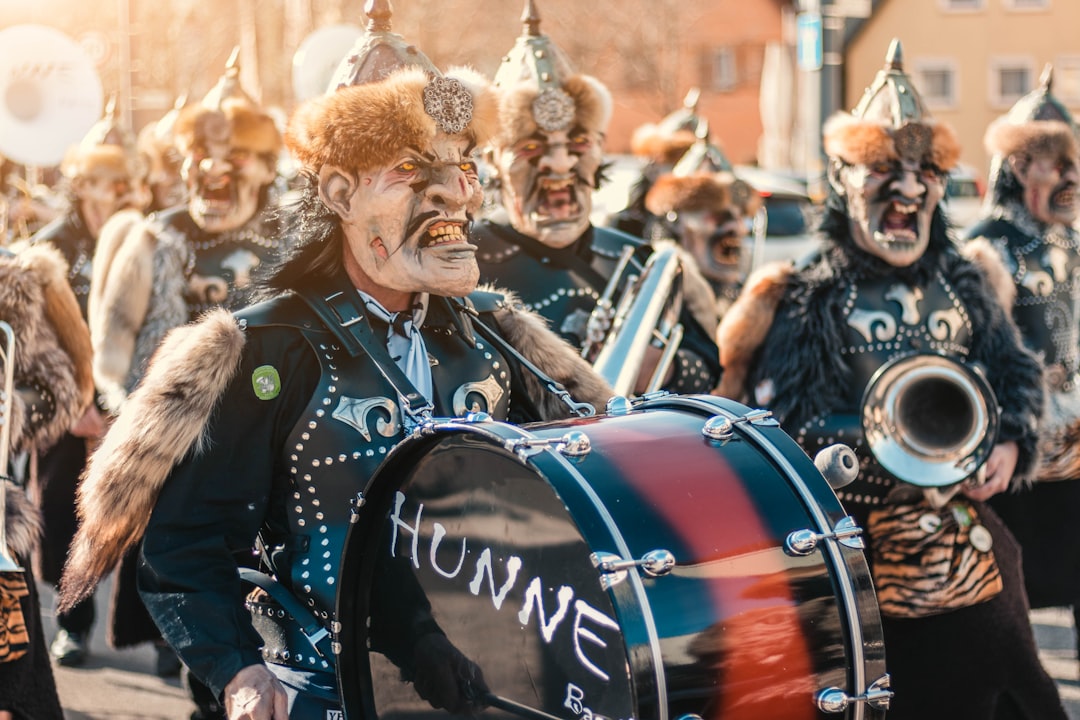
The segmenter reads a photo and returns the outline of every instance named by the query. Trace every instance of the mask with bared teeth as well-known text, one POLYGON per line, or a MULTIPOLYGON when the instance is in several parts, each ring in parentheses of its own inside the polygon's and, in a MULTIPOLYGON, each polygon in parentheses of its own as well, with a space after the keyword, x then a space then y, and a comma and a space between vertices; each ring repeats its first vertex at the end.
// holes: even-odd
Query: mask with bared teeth
POLYGON ((896 267, 907 267, 921 258, 929 245, 931 221, 944 195, 947 172, 958 162, 960 150, 955 134, 949 126, 934 121, 927 112, 918 93, 903 70, 900 43, 895 39, 889 49, 885 65, 852 113, 838 113, 828 120, 824 129, 825 152, 829 157, 829 180, 835 191, 846 200, 852 238, 858 248, 896 267))
POLYGON ((491 146, 492 163, 500 182, 500 196, 511 225, 519 232, 554 248, 566 247, 578 239, 589 227, 593 191, 596 187, 603 156, 603 141, 613 105, 609 91, 595 78, 575 72, 561 50, 539 30, 539 19, 534 2, 527 2, 523 32, 495 75, 495 84, 500 93, 500 131, 491 146))

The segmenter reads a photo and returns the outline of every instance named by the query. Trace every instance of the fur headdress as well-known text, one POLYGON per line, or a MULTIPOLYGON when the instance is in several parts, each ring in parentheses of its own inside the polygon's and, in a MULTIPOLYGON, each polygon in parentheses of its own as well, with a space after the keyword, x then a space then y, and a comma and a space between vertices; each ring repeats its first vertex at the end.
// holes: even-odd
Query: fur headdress
POLYGON ((753 215, 761 205, 760 195, 750 185, 733 174, 731 164, 719 148, 710 141, 707 120, 698 124, 696 141, 677 162, 671 172, 659 176, 650 188, 645 198, 646 209, 654 215, 661 216, 674 212, 714 209, 721 209, 733 205, 744 215, 753 215))
POLYGON ((665 165, 674 165, 696 141, 698 128, 702 118, 696 113, 700 95, 700 88, 692 88, 685 98, 682 107, 666 116, 659 123, 647 123, 638 127, 632 135, 630 145, 632 154, 665 165))
POLYGON ((549 132, 577 127, 604 135, 611 118, 613 103, 609 90, 594 77, 576 72, 563 52, 545 35, 539 33, 539 19, 533 1, 527 0, 523 18, 524 30, 496 73, 494 82, 500 93, 500 131, 496 144, 507 146, 540 130, 549 132))
POLYGON ((66 154, 61 166, 62 173, 69 179, 94 175, 105 175, 118 178, 129 178, 135 176, 140 170, 133 133, 121 124, 116 116, 116 99, 115 95, 108 100, 103 117, 93 125, 78 145, 71 147, 66 154))
POLYGON ((1052 66, 1047 65, 1040 79, 1040 86, 1017 101, 1010 111, 990 124, 984 136, 985 147, 992 157, 987 195, 999 200, 1017 190, 1018 186, 1006 179, 1013 172, 1004 159, 1012 155, 1066 157, 1075 157, 1080 151, 1077 126, 1070 112, 1052 93, 1052 66))
POLYGON ((925 108, 919 95, 903 70, 901 44, 894 38, 888 51, 885 64, 852 113, 838 113, 827 121, 824 128, 824 147, 827 155, 848 164, 870 165, 902 158, 932 163, 945 172, 956 166, 960 156, 960 145, 954 130, 946 124, 934 121, 925 108))
POLYGON ((368 29, 336 71, 329 93, 306 101, 293 114, 285 134, 286 145, 300 164, 313 171, 327 164, 363 171, 393 162, 404 148, 428 146, 438 131, 469 136, 477 146, 485 144, 497 128, 497 101, 491 85, 481 74, 466 68, 451 68, 444 76, 421 51, 390 30, 390 9, 388 3, 368 3, 368 29))
POLYGON ((239 80, 240 69, 238 61, 239 47, 236 47, 228 60, 225 72, 216 84, 199 103, 188 105, 179 112, 174 128, 176 143, 183 155, 189 153, 192 147, 207 140, 220 141, 227 140, 233 147, 245 149, 257 155, 276 156, 281 147, 281 137, 274 119, 266 112, 243 90, 239 80))

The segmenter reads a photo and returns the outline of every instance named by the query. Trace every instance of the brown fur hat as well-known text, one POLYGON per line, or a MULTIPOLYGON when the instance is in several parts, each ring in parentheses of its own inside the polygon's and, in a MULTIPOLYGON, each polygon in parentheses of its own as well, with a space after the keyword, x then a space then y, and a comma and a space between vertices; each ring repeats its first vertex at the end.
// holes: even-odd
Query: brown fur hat
MULTIPOLYGON (((438 131, 436 121, 425 111, 423 93, 430 80, 424 71, 415 67, 405 67, 377 82, 342 87, 333 92, 307 100, 292 115, 285 134, 285 143, 294 156, 303 166, 315 171, 327 164, 362 171, 386 165, 394 161, 403 148, 428 146, 438 131)), ((497 100, 490 83, 478 73, 467 68, 451 68, 445 75, 463 84, 473 98, 473 115, 466 131, 477 146, 486 143, 497 127, 497 100)))
POLYGON ((660 124, 648 123, 637 127, 631 137, 630 146, 632 154, 666 165, 674 165, 696 141, 696 136, 692 130, 683 128, 668 133, 660 124))
POLYGON ((1031 156, 1040 155, 1058 157, 1078 154, 1078 144, 1076 135, 1071 127, 1063 121, 1049 120, 1037 120, 1020 124, 1011 122, 1006 116, 994 121, 988 128, 984 138, 985 147, 990 154, 1005 157, 1016 154, 1031 156))
MULTIPOLYGON (((540 88, 537 83, 528 80, 510 86, 500 87, 499 113, 500 121, 500 131, 495 143, 504 147, 511 145, 521 139, 532 136, 539 130, 532 112, 533 103, 540 93, 540 88)), ((609 90, 597 79, 589 75, 580 74, 569 76, 560 86, 573 100, 575 111, 573 125, 601 135, 605 134, 613 112, 613 101, 609 90)))
MULTIPOLYGON (((894 142, 896 130, 880 122, 860 118, 848 113, 836 113, 824 125, 824 147, 827 155, 849 164, 871 165, 881 162, 888 162, 899 158, 899 153, 894 142)), ((961 150, 959 141, 953 128, 947 124, 924 119, 920 124, 930 127, 931 141, 925 158, 944 171, 952 169, 959 161, 961 150)))
POLYGON ((245 97, 233 97, 222 100, 220 107, 197 103, 185 107, 178 116, 174 130, 176 143, 183 154, 188 154, 193 147, 208 137, 218 137, 224 133, 222 123, 227 123, 227 130, 231 145, 259 155, 277 155, 282 145, 281 137, 273 118, 245 97))
POLYGON ((670 212, 721 209, 735 204, 743 215, 753 215, 761 205, 761 197, 752 187, 729 172, 703 173, 681 176, 670 173, 661 175, 650 188, 645 199, 646 209, 654 215, 663 216, 670 212))

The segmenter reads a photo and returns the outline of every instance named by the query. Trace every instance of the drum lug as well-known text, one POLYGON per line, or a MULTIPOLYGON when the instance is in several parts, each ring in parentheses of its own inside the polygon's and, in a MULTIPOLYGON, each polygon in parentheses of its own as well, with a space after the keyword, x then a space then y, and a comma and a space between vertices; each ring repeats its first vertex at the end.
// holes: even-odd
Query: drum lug
POLYGON ((350 524, 356 523, 359 518, 359 511, 366 503, 366 499, 364 496, 363 492, 357 492, 356 496, 350 500, 350 515, 349 520, 350 524))
POLYGON ((638 560, 626 560, 615 554, 604 552, 595 552, 590 555, 590 559, 594 567, 598 568, 602 573, 600 579, 602 587, 606 590, 611 588, 623 581, 626 577, 627 571, 632 568, 640 568, 647 577, 659 577, 669 574, 676 564, 675 557, 669 550, 658 549, 647 552, 638 560))
POLYGON ((544 450, 551 449, 571 458, 581 458, 591 453, 591 442, 589 438, 583 431, 573 430, 556 439, 524 438, 509 440, 503 444, 506 449, 515 453, 523 460, 535 455, 544 450))
POLYGON ((840 688, 832 687, 824 689, 817 694, 815 701, 819 710, 825 713, 838 714, 846 711, 851 704, 860 703, 866 703, 869 707, 888 711, 894 692, 890 690, 890 675, 885 674, 869 686, 864 694, 854 696, 850 696, 840 688))
POLYGON ((866 548, 861 536, 864 530, 857 525, 855 519, 851 516, 846 516, 837 523, 831 533, 817 533, 808 529, 804 529, 793 531, 786 537, 784 548, 790 554, 799 556, 810 555, 822 540, 834 539, 846 547, 862 550, 866 548))
POLYGON ((776 427, 780 424, 773 418, 771 411, 763 409, 754 409, 741 416, 734 418, 718 415, 714 416, 707 421, 702 429, 702 434, 709 439, 724 441, 732 439, 734 435, 734 426, 738 423, 747 423, 762 426, 776 427))

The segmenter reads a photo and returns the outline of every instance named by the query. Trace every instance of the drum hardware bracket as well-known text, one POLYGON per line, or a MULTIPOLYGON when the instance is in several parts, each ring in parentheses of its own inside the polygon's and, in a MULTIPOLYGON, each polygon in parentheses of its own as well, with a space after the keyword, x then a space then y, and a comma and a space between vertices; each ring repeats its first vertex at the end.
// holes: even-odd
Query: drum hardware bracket
POLYGON ((638 560, 626 560, 615 554, 604 552, 595 552, 590 555, 590 560, 594 567, 598 568, 602 574, 600 579, 601 585, 605 590, 610 589, 624 580, 627 575, 627 570, 634 568, 640 568, 647 577, 659 577, 669 574, 676 564, 676 559, 670 551, 663 549, 658 549, 647 552, 638 560))
POLYGON ((771 411, 763 409, 754 409, 739 417, 731 418, 720 415, 715 416, 709 419, 702 428, 702 434, 708 438, 722 441, 731 440, 734 436, 735 425, 739 423, 747 423, 761 426, 774 427, 779 426, 779 422, 774 419, 771 411))
POLYGON ((574 430, 566 433, 558 439, 523 438, 508 440, 503 444, 506 449, 515 453, 523 460, 535 455, 546 449, 553 449, 568 457, 579 458, 588 455, 591 451, 591 442, 586 434, 581 431, 574 430))
POLYGON ((815 700, 818 709, 825 713, 836 714, 845 712, 850 705, 856 703, 866 703, 869 707, 885 710, 889 709, 891 699, 895 694, 890 689, 890 675, 885 674, 870 685, 864 693, 853 697, 839 688, 833 687, 826 688, 817 694, 815 700))
POLYGON ((861 537, 863 529, 857 525, 855 519, 851 516, 846 516, 839 521, 830 533, 816 533, 808 528, 790 532, 785 540, 784 548, 790 555, 803 556, 812 554, 822 540, 834 539, 846 547, 862 550, 866 547, 861 537))
POLYGON ((364 496, 363 492, 357 492, 355 497, 350 500, 350 514, 349 521, 351 525, 357 522, 359 518, 359 511, 366 503, 366 499, 364 496))
POLYGON ((652 401, 661 399, 672 395, 671 391, 663 390, 655 390, 630 398, 623 395, 617 395, 613 396, 607 401, 605 410, 607 415, 612 416, 621 416, 626 415, 640 406, 652 401))

